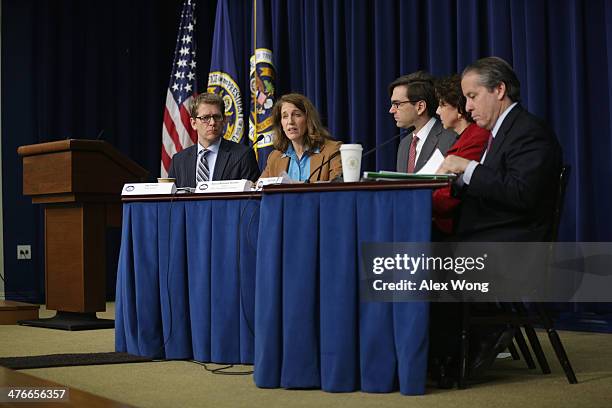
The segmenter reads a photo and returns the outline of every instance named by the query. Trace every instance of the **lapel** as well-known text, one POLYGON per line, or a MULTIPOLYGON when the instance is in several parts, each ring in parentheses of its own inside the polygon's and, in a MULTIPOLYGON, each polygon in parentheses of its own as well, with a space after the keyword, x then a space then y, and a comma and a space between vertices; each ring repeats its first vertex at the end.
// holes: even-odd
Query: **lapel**
POLYGON ((440 122, 436 120, 433 127, 430 131, 426 140, 421 149, 419 156, 415 165, 415 172, 421 169, 425 165, 437 146, 438 142, 439 135, 442 131, 442 126, 440 122))
POLYGON ((230 151, 231 145, 222 137, 221 139, 213 173, 213 177, 212 180, 223 180, 224 171, 230 156, 230 151))
POLYGON ((506 136, 510 131, 516 120, 522 111, 522 108, 519 104, 510 111, 504 120, 497 134, 493 140, 491 146, 490 150, 485 158, 484 164, 490 163, 495 160, 503 145, 506 139, 506 136))
POLYGON ((274 169, 272 174, 280 174, 284 171, 285 173, 289 171, 289 157, 287 156, 282 157, 284 153, 281 153, 278 157, 278 159, 275 164, 276 168, 274 169))
POLYGON ((309 176, 313 177, 312 181, 319 181, 323 170, 320 166, 323 162, 325 157, 324 152, 325 145, 322 145, 319 153, 315 153, 310 156, 310 172, 309 176), (314 175, 312 172, 316 170, 317 175, 314 175))
POLYGON ((189 186, 194 187, 196 186, 196 165, 198 146, 197 148, 197 142, 193 147, 189 149, 186 159, 186 166, 184 170, 186 171, 186 179, 189 180, 189 186))

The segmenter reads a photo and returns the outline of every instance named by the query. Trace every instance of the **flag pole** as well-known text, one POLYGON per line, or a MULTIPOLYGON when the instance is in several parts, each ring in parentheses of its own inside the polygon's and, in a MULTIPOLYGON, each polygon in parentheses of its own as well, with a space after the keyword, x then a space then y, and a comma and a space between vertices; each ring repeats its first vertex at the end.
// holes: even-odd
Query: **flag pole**
POLYGON ((258 160, 258 148, 257 144, 258 132, 258 123, 257 100, 257 85, 256 87, 257 79, 257 5, 257 0, 253 0, 253 46, 254 70, 255 92, 252 92, 253 103, 254 109, 254 116, 253 120, 254 126, 254 139, 253 137, 254 146, 253 146, 255 154, 256 159, 258 160))

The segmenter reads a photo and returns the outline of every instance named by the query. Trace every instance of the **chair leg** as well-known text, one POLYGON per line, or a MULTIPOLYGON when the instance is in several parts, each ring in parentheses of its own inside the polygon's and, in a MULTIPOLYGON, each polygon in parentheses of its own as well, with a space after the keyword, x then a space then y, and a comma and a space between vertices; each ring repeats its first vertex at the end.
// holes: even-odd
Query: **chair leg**
POLYGON ((543 374, 550 374, 551 372, 549 365, 542 348, 536 333, 533 327, 529 322, 528 317, 529 314, 526 307, 524 303, 520 302, 515 302, 517 303, 513 303, 515 309, 520 316, 524 317, 526 322, 524 325, 525 332, 528 338, 529 342, 538 362, 543 374))
POLYGON ((536 307, 547 333, 556 355, 563 369, 570 384, 577 384, 578 382, 568 357, 557 332, 552 326, 552 322, 545 309, 540 303, 536 303, 536 307))
POLYGON ((535 363, 530 352, 522 333, 520 327, 517 327, 515 333, 515 339, 523 357, 529 369, 536 369, 535 363))
POLYGON ((577 384, 578 382, 573 369, 564 348, 562 344, 559 336, 555 329, 547 329, 548 336, 554 349, 558 359, 563 369, 570 384, 577 384))
POLYGON ((510 343, 510 346, 509 344, 508 349, 511 355, 513 360, 520 360, 520 357, 517 350, 515 345, 513 344, 515 343, 510 343))
POLYGON ((470 307, 469 303, 464 302, 462 305, 463 311, 462 321, 461 338, 460 350, 459 359, 459 373, 457 383, 457 389, 465 389, 466 387, 467 372, 468 366, 469 342, 469 318, 470 312, 469 307, 470 307))
POLYGON ((545 374, 550 374, 551 372, 550 368, 536 333, 534 329, 531 325, 527 324, 524 326, 526 333, 539 365, 544 375, 545 374))

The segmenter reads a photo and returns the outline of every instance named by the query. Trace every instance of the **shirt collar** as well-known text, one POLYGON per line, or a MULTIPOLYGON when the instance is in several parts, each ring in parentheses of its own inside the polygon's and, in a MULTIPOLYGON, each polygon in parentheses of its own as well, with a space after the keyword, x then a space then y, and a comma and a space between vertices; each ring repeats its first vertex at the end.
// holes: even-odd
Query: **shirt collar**
POLYGON ((499 130, 505 118, 509 113, 517 104, 517 102, 515 102, 509 106, 500 116, 495 123, 495 124, 491 132, 492 137, 495 138, 497 133, 499 130))
POLYGON ((432 117, 416 134, 412 134, 419 138, 419 142, 422 143, 426 140, 429 134, 435 123, 436 119, 432 117))
MULTIPOLYGON (((287 157, 293 158, 297 159, 297 155, 291 143, 289 143, 289 145, 287 149, 281 156, 282 158, 287 157)), ((305 155, 309 156, 313 154, 320 153, 320 149, 318 147, 313 150, 309 149, 305 151, 305 155)))
MULTIPOLYGON (((220 146, 221 138, 220 136, 219 139, 214 143, 210 145, 207 149, 210 153, 217 154, 220 146)), ((197 155, 199 156, 201 153, 205 148, 198 142, 197 145, 197 155)))

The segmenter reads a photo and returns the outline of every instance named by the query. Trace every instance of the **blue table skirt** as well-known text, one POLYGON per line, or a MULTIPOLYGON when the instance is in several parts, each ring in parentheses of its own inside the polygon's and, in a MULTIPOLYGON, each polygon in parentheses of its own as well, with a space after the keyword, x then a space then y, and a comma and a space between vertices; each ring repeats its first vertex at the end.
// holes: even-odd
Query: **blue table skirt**
POLYGON ((393 303, 359 302, 359 245, 363 242, 413 242, 430 240, 431 222, 431 190, 397 190, 383 192, 365 191, 312 193, 264 194, 261 202, 257 264, 255 305, 256 309, 255 336, 255 382, 258 387, 317 388, 333 392, 361 390, 368 392, 390 392, 399 389, 402 394, 417 395, 424 393, 427 367, 429 304, 423 302, 393 303))
POLYGON ((171 359, 193 359, 204 362, 252 364, 254 343, 253 333, 254 319, 255 252, 259 219, 259 202, 255 200, 211 200, 207 201, 192 201, 137 203, 124 204, 122 238, 118 269, 116 300, 116 350, 137 355, 171 359))

